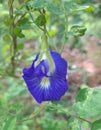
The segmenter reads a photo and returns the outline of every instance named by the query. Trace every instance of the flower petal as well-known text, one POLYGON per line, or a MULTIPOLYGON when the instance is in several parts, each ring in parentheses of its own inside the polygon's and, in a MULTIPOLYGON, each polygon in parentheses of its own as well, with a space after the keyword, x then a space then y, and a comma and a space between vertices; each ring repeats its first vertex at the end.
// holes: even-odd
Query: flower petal
POLYGON ((62 76, 66 77, 67 71, 67 62, 62 58, 60 54, 54 51, 51 51, 51 54, 53 59, 56 66, 56 74, 58 74, 58 76, 61 76, 64 77, 62 76))
POLYGON ((29 68, 25 68, 23 71, 24 74, 23 77, 28 87, 28 89, 32 95, 36 100, 39 104, 40 103, 43 101, 49 101, 60 100, 61 96, 63 96, 67 90, 68 89, 68 85, 66 80, 67 68, 67 64, 65 60, 56 52, 52 51, 50 51, 50 53, 53 59, 55 65, 55 69, 53 73, 52 72, 50 76, 47 76, 47 74, 49 70, 49 66, 46 59, 41 61, 40 62, 37 66, 34 66, 34 65, 38 58, 36 56, 36 58, 33 62, 32 66, 29 68))

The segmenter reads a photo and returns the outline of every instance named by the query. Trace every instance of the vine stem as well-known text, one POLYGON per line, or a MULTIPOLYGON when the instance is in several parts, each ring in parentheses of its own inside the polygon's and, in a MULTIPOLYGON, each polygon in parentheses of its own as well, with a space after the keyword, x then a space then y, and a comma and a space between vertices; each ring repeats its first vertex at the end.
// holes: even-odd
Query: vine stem
POLYGON ((74 117, 86 122, 90 124, 90 125, 93 124, 89 121, 85 119, 75 115, 73 115, 74 117))
MULTIPOLYGON (((75 114, 73 114, 70 112, 68 116, 71 117, 79 119, 88 123, 91 125, 92 123, 88 120, 81 117, 75 114)), ((64 110, 62 110, 60 111, 64 113, 64 110)), ((57 108, 54 110, 58 110, 58 108, 57 108)), ((54 109, 54 106, 52 106, 53 108, 54 109)))
POLYGON ((67 35, 68 29, 68 15, 67 14, 64 6, 62 2, 62 7, 64 11, 65 19, 65 31, 64 38, 62 46, 60 53, 61 55, 64 49, 65 44, 67 36, 66 33, 67 35))
MULTIPOLYGON (((36 24, 32 15, 28 6, 26 4, 26 8, 34 24, 36 24)), ((44 29, 39 26, 38 26, 40 30, 44 31, 44 29)))
POLYGON ((35 112, 30 115, 29 118, 21 120, 20 120, 16 123, 21 123, 26 121, 31 120, 36 117, 39 113, 45 109, 48 104, 49 103, 44 103, 46 104, 42 104, 40 108, 35 112))
MULTIPOLYGON (((37 115, 38 117, 38 114, 44 110, 45 110, 45 109, 49 104, 49 102, 47 103, 42 104, 40 108, 35 112, 32 113, 29 117, 29 118, 17 121, 18 124, 29 120, 33 120, 37 115)), ((76 115, 69 114, 71 115, 68 116, 73 117, 79 119, 85 122, 86 122, 91 125, 92 123, 86 119, 83 118, 76 115)), ((58 109, 57 107, 56 110, 58 109)), ((53 106, 53 108, 54 108, 54 107, 53 106)), ((63 110, 63 112, 64 112, 64 111, 63 110)))
POLYGON ((25 17, 26 13, 22 14, 20 18, 19 18, 15 24, 15 26, 17 26, 21 20, 25 17))
POLYGON ((14 21, 14 13, 13 15, 14 11, 13 6, 14 0, 8 0, 9 12, 10 19, 12 20, 12 24, 10 28, 10 32, 12 37, 12 57, 11 57, 12 71, 13 75, 14 75, 16 67, 15 60, 16 53, 17 49, 17 37, 14 33, 15 24, 14 21))

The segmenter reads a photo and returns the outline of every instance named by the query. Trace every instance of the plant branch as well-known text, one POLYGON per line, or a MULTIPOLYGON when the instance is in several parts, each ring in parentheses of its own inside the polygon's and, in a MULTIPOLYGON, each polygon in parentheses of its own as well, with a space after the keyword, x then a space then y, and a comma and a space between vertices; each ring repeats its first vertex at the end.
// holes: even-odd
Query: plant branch
MULTIPOLYGON (((75 114, 77 113, 73 114, 72 115, 73 111, 71 113, 70 110, 68 116, 71 117, 79 119, 86 122, 90 124, 93 124, 91 122, 86 119, 83 118, 77 115, 75 114)), ((57 111, 59 109, 61 108, 59 108, 56 106, 51 106, 50 109, 52 108, 52 109, 57 111)), ((64 110, 62 108, 61 111, 61 112, 65 114, 64 110)))
POLYGON ((26 13, 24 13, 24 15, 23 13, 17 21, 16 20, 15 26, 17 26, 21 20, 25 17, 26 13))
POLYGON ((21 120, 20 120, 16 123, 22 123, 22 122, 34 119, 39 113, 45 109, 48 104, 49 103, 44 103, 46 104, 42 104, 40 108, 35 112, 30 115, 29 118, 21 120))
POLYGON ((12 20, 12 25, 10 27, 10 31, 12 38, 12 45, 11 43, 12 47, 12 52, 13 50, 11 59, 12 69, 12 74, 14 75, 16 67, 15 60, 16 53, 17 49, 17 37, 14 33, 15 24, 14 23, 14 15, 13 4, 14 0, 8 0, 9 12, 10 19, 12 20))
POLYGON ((91 122, 85 119, 78 116, 74 115, 74 117, 86 122, 90 124, 93 124, 91 122))
POLYGON ((10 27, 10 31, 12 38, 12 45, 11 43, 12 47, 12 55, 11 59, 12 69, 12 74, 14 75, 16 67, 15 60, 16 53, 17 49, 17 37, 14 33, 15 24, 14 21, 14 13, 13 4, 14 0, 9 0, 8 2, 9 10, 9 14, 10 18, 12 21, 12 25, 10 27))
POLYGON ((67 35, 66 35, 68 31, 68 14, 67 14, 64 6, 62 2, 62 7, 64 11, 65 19, 65 25, 64 23, 65 27, 65 31, 64 38, 62 46, 60 53, 61 54, 63 52, 65 44, 67 37, 67 35))
MULTIPOLYGON (((26 8, 34 24, 38 26, 38 28, 44 32, 44 28, 42 28, 36 24, 32 15, 28 6, 26 4, 26 8)), ((41 12, 40 11, 40 13, 41 13, 41 12)), ((47 30, 46 29, 46 31, 47 31, 47 30)))

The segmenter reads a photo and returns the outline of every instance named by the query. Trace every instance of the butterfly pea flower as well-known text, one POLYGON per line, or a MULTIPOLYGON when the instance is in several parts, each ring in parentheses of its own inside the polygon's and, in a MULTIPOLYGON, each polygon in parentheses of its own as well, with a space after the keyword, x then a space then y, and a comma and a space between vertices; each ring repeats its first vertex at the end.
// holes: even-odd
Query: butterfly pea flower
POLYGON ((27 86, 29 91, 31 94, 35 99, 38 103, 40 103, 44 101, 55 101, 60 100, 60 98, 64 95, 68 88, 67 79, 66 81, 67 67, 67 62, 62 58, 60 54, 52 50, 48 50, 50 49, 44 45, 43 49, 42 49, 43 51, 36 55, 35 59, 33 61, 32 65, 28 68, 24 68, 23 71, 23 78, 27 86))

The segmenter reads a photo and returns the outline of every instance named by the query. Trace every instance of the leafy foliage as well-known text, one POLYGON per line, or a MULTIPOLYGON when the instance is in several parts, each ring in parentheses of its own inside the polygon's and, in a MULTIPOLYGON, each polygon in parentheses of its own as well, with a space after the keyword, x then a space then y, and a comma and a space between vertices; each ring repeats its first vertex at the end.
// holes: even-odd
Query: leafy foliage
POLYGON ((101 108, 100 102, 101 100, 101 89, 97 88, 89 88, 86 86, 81 86, 86 88, 82 88, 79 92, 76 98, 75 105, 74 103, 74 108, 75 112, 77 112, 80 116, 85 118, 99 115, 100 113, 101 115, 101 110, 100 112, 101 108))
MULTIPOLYGON (((62 101, 58 102, 52 102, 44 104, 39 105, 35 103, 28 93, 24 84, 21 79, 21 73, 23 66, 28 65, 33 59, 33 55, 39 52, 40 43, 40 36, 42 35, 45 25, 46 27, 46 31, 49 36, 49 40, 50 46, 54 49, 58 50, 57 47, 63 49, 65 43, 75 37, 76 41, 74 44, 73 48, 78 46, 81 47, 78 42, 78 39, 86 33, 86 31, 91 32, 88 30, 92 29, 92 32, 96 34, 94 27, 97 26, 97 31, 99 34, 99 30, 101 21, 97 19, 95 20, 100 22, 93 27, 92 26, 95 24, 92 19, 92 16, 101 11, 97 12, 96 5, 94 7, 95 1, 75 0, 15 0, 0 0, 0 17, 1 21, 0 28, 0 81, 1 79, 0 86, 0 129, 3 130, 31 130, 29 129, 38 130, 80 130, 84 129, 99 130, 101 129, 101 118, 100 120, 101 112, 101 88, 91 88, 85 84, 81 86, 76 97, 75 101, 70 99, 70 95, 73 94, 69 92, 64 96, 62 101), (29 40, 34 40, 33 44, 27 43, 25 42, 29 40), (91 28, 89 29, 88 26, 90 26, 91 28)), ((78 91, 74 88, 73 88, 77 92, 78 91)), ((74 86, 69 86, 71 88, 74 86)))
POLYGON ((78 119, 71 118, 68 120, 67 127, 68 129, 73 130, 81 130, 80 123, 78 119))
POLYGON ((8 119, 3 129, 4 130, 14 130, 14 129, 16 122, 16 118, 12 118, 8 119))
POLYGON ((86 28, 83 26, 82 26, 75 25, 71 27, 71 31, 72 35, 77 36, 83 36, 85 34, 86 28))
POLYGON ((96 121, 92 123, 91 130, 100 130, 101 128, 101 120, 96 120, 96 121))

